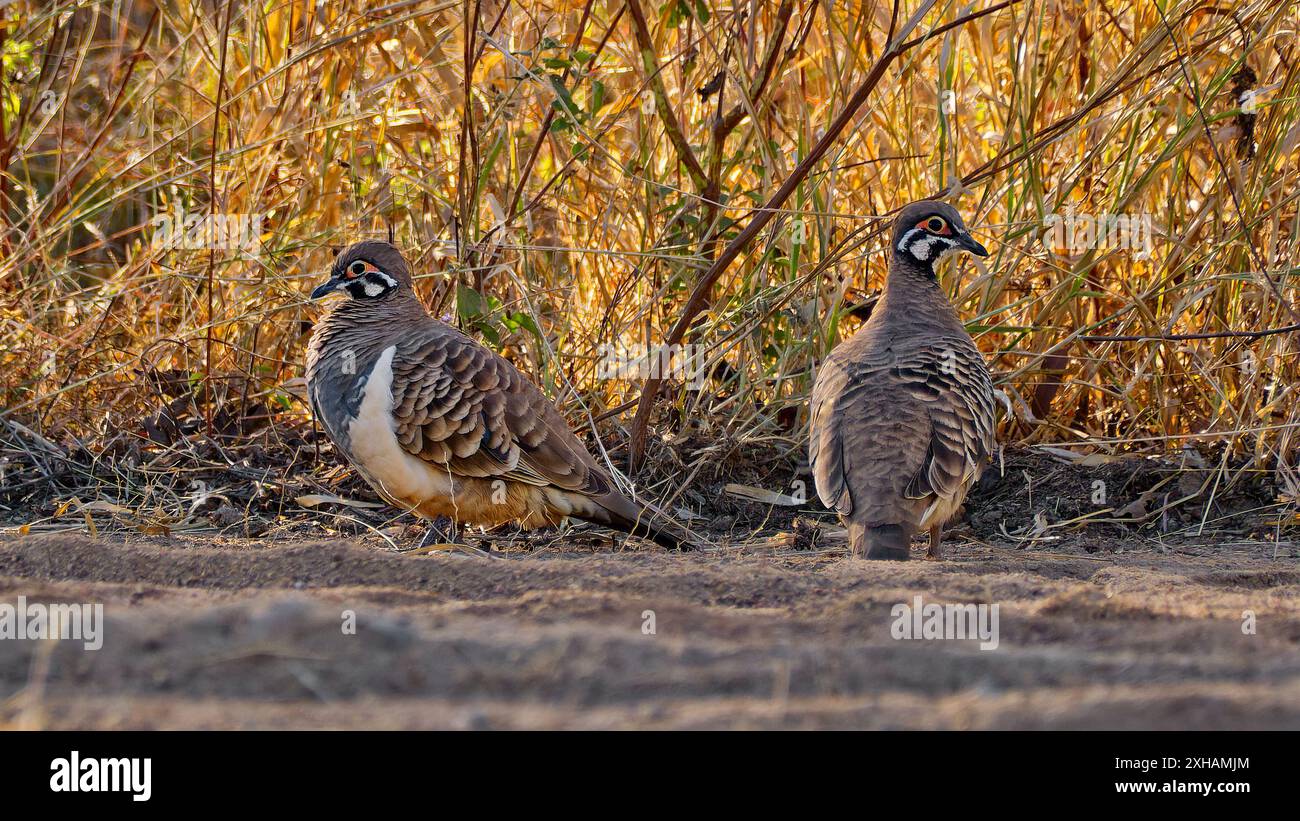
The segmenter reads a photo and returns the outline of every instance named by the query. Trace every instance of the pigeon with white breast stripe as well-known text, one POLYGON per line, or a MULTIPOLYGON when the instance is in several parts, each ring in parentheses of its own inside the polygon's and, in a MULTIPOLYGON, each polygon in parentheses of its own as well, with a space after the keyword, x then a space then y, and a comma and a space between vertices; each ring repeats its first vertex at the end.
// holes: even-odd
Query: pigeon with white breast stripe
POLYGON ((555 525, 571 516, 649 538, 670 548, 689 548, 693 543, 682 527, 654 506, 634 501, 619 490, 610 474, 589 454, 545 394, 508 361, 451 326, 430 316, 415 294, 408 265, 398 249, 386 242, 365 240, 338 254, 328 281, 313 290, 313 300, 337 293, 347 297, 315 326, 307 353, 308 392, 313 413, 343 456, 388 503, 431 520, 439 517, 488 527, 513 521, 527 528, 555 525))

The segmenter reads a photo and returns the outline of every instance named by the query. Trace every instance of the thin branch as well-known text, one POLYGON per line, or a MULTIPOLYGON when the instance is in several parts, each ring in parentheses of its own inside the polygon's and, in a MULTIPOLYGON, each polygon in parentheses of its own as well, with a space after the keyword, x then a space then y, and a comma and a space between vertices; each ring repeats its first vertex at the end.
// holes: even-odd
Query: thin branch
POLYGON ((145 47, 152 35, 160 13, 156 6, 149 19, 127 66, 121 82, 105 115, 100 128, 76 162, 65 175, 60 178, 49 194, 43 198, 37 211, 30 215, 24 241, 30 243, 36 236, 41 226, 36 219, 39 214, 49 221, 71 197, 70 191, 80 180, 106 138, 125 99, 130 81, 141 58, 145 56, 145 47))
POLYGON ((1186 341, 1231 338, 1256 339, 1268 336, 1300 330, 1300 322, 1286 326, 1253 331, 1230 331, 1156 335, 1081 335, 1076 338, 1084 342, 1130 342, 1153 341, 1186 341))
POLYGON ((626 5, 633 18, 633 27, 641 54, 643 65, 647 73, 656 104, 657 113, 678 156, 698 190, 703 192, 709 184, 704 170, 681 130, 680 123, 670 104, 655 54, 655 47, 642 9, 638 0, 627 0, 626 5))
MULTIPOLYGON (((217 86, 214 103, 214 117, 209 164, 209 217, 214 220, 217 212, 217 160, 220 144, 222 106, 226 85, 227 48, 232 17, 233 0, 226 0, 225 15, 221 32, 220 60, 217 86)), ((216 249, 214 245, 209 246, 206 276, 206 312, 207 326, 205 337, 204 376, 204 418, 209 438, 214 435, 212 375, 213 369, 212 352, 215 326, 214 309, 216 249)))
MULTIPOLYGON (((506 225, 510 224, 513 218, 517 215, 524 188, 549 133, 557 110, 554 106, 550 106, 539 129, 537 138, 522 168, 515 188, 506 207, 506 225)), ((569 53, 570 59, 580 45, 583 33, 590 17, 593 0, 586 1, 569 53)), ((591 60, 593 66, 619 21, 625 9, 621 7, 611 21, 604 36, 594 51, 591 60)), ((567 82, 572 70, 571 64, 565 68, 561 76, 561 83, 567 82)))
MULTIPOLYGON (((748 92, 749 101, 758 100, 762 95, 773 74, 778 61, 782 54, 781 46, 788 23, 793 11, 793 0, 784 0, 777 11, 775 27, 768 46, 768 52, 758 75, 748 92)), ((737 104, 714 126, 714 141, 720 143, 743 119, 750 109, 742 102, 737 104)), ((786 52, 787 58, 792 55, 786 52)))

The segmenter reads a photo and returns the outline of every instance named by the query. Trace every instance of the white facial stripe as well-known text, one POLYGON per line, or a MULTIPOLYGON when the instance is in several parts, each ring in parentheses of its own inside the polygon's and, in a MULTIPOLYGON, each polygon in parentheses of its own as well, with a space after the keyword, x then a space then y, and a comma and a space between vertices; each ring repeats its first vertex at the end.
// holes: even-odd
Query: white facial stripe
POLYGON ((954 242, 949 241, 939 254, 939 258, 941 259, 960 250, 959 246, 954 242))
MULTIPOLYGON (((923 238, 919 239, 907 246, 908 252, 917 259, 921 261, 929 260, 936 246, 940 246, 939 258, 957 249, 956 241, 946 237, 928 235, 923 238)), ((907 238, 913 233, 922 229, 914 229, 904 239, 900 246, 907 242, 907 238)))
POLYGON ((897 250, 901 252, 907 250, 912 238, 918 233, 923 234, 927 233, 923 229, 917 228, 913 228, 905 234, 899 242, 897 248, 897 250))
POLYGON ((362 277, 351 281, 347 284, 354 296, 360 297, 362 293, 367 297, 374 298, 398 287, 396 280, 381 271, 372 269, 362 277), (353 287, 360 285, 360 293, 353 287))

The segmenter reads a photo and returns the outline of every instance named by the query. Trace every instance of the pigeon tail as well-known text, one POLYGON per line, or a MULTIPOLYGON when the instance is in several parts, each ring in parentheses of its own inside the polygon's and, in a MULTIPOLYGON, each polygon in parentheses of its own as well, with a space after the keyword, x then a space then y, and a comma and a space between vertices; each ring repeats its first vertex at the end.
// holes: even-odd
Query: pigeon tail
POLYGON ((874 560, 897 560, 904 561, 910 559, 911 534, 900 524, 868 525, 850 522, 848 527, 851 555, 874 560))

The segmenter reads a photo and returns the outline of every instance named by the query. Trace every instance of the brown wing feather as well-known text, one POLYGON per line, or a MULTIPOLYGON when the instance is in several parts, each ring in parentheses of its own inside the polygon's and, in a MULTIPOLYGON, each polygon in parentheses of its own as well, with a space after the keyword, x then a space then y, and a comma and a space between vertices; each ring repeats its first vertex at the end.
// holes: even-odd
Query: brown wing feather
POLYGON ((810 462, 818 495, 826 507, 846 516, 853 511, 853 500, 846 481, 846 459, 844 451, 844 439, 840 424, 844 417, 839 406, 850 380, 848 369, 833 355, 823 363, 817 374, 811 400, 810 439, 810 462))
POLYGON ((968 339, 942 337, 918 343, 913 339, 874 347, 870 339, 855 340, 836 350, 820 368, 812 395, 810 457, 818 494, 827 507, 849 517, 861 506, 865 516, 886 516, 890 492, 914 499, 957 496, 974 479, 994 445, 992 385, 981 354, 968 339), (898 470, 909 471, 904 483, 894 484, 898 470), (913 436, 925 437, 913 445, 913 436))
POLYGON ((924 498, 933 494, 948 498, 957 495, 974 480, 994 446, 994 403, 991 380, 982 356, 971 343, 959 339, 940 339, 912 349, 899 358, 895 373, 904 389, 925 404, 930 421, 929 446, 923 465, 910 482, 905 494, 909 498, 924 498))
POLYGON ((405 450, 458 476, 507 479, 537 485, 550 485, 587 495, 608 494, 610 485, 549 399, 508 361, 447 326, 433 326, 400 343, 393 361, 393 410, 398 441, 405 450))

